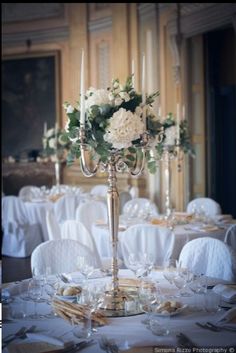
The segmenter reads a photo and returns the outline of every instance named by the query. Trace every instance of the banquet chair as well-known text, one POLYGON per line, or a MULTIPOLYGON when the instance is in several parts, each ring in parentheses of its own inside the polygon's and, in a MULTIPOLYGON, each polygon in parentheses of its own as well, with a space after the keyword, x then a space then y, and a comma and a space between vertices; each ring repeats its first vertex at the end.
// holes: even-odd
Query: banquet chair
POLYGON ((35 186, 27 185, 29 186, 25 186, 20 189, 18 194, 19 198, 23 201, 30 201, 34 198, 36 198, 40 196, 40 188, 35 186))
POLYGON ((224 240, 225 243, 230 246, 236 251, 236 224, 231 225, 228 229, 227 229, 224 240))
POLYGON ((192 239, 189 243, 185 244, 181 251, 179 258, 179 263, 181 267, 187 268, 195 274, 199 275, 203 274, 207 276, 221 279, 231 281, 235 281, 236 261, 236 252, 230 247, 222 241, 214 238, 207 237, 203 238, 192 239))
POLYGON ((2 227, 3 231, 2 250, 2 254, 7 256, 16 257, 22 257, 22 258, 30 256, 35 247, 40 244, 43 240, 42 232, 39 223, 31 223, 27 216, 27 211, 24 203, 19 197, 13 196, 6 196, 2 198, 2 227))
POLYGON ((220 205, 217 202, 210 198, 206 198, 202 197, 204 198, 197 198, 193 200, 188 203, 186 211, 189 213, 201 212, 205 212, 207 216, 213 216, 218 215, 222 213, 220 205))
POLYGON ((62 238, 60 225, 59 224, 56 218, 54 213, 54 209, 51 209, 46 211, 46 222, 48 234, 49 240, 61 239, 62 238))
POLYGON ((57 200, 54 205, 54 210, 57 221, 61 224, 66 220, 71 219, 75 219, 75 215, 76 209, 79 205, 79 201, 77 195, 73 194, 68 194, 70 195, 64 195, 57 200))
POLYGON ((61 239, 59 240, 49 240, 39 245, 33 252, 31 258, 31 269, 32 273, 39 275, 43 275, 47 273, 47 269, 50 268, 50 274, 56 274, 66 272, 73 272, 78 271, 77 260, 77 256, 85 256, 93 262, 95 268, 98 267, 96 260, 92 251, 88 247, 73 239, 61 239))
POLYGON ((158 216, 158 209, 156 205, 150 200, 146 198, 135 198, 126 202, 123 208, 123 215, 126 215, 130 217, 135 217, 142 218, 146 216, 158 216))
POLYGON ((120 207, 120 214, 122 214, 123 208, 126 203, 127 202, 131 200, 132 198, 131 194, 129 193, 131 192, 126 191, 122 191, 119 193, 120 207))
POLYGON ((173 252, 175 237, 174 239, 174 234, 170 229, 154 225, 146 224, 138 224, 130 227, 125 231, 124 230, 123 235, 120 241, 120 247, 123 258, 124 263, 127 268, 129 267, 129 263, 128 259, 130 254, 133 253, 137 255, 145 253, 152 255, 155 265, 161 266, 171 258, 173 252))
POLYGON ((86 201, 85 203, 81 203, 77 208, 76 210, 75 219, 83 223, 87 230, 91 233, 92 233, 92 223, 96 222, 96 221, 100 220, 105 223, 107 223, 108 216, 107 213, 107 206, 101 201, 97 201, 94 200, 90 201, 86 201))
POLYGON ((106 197, 107 195, 108 186, 104 184, 105 185, 100 184, 102 185, 95 185, 95 186, 91 188, 90 194, 95 196, 106 197))

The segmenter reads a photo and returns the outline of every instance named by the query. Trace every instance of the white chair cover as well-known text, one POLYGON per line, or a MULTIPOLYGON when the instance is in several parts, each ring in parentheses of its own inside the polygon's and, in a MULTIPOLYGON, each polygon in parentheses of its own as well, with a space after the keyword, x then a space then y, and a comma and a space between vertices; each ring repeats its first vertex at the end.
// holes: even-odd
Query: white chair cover
POLYGON ((97 185, 93 187, 92 188, 90 192, 91 195, 101 196, 102 197, 106 197, 107 193, 108 187, 107 185, 97 185))
POLYGON ((155 265, 161 266, 166 261, 170 259, 173 250, 174 242, 174 233, 170 229, 153 225, 147 224, 139 224, 130 227, 125 231, 120 241, 120 245, 121 251, 125 265, 128 267, 128 258, 131 253, 137 254, 141 253, 145 253, 153 255, 155 265))
POLYGON ((205 238, 199 238, 192 240, 185 245, 182 250, 179 257, 179 262, 181 265, 181 267, 186 267, 196 274, 203 274, 207 276, 231 281, 235 281, 235 275, 234 271, 236 263, 236 254, 233 249, 226 245, 224 242, 213 238, 207 237, 205 238))
POLYGON ((43 243, 38 246, 33 252, 31 258, 31 270, 35 272, 37 275, 46 274, 47 268, 49 267, 52 274, 67 272, 74 272, 78 270, 77 264, 76 264, 78 256, 86 256, 93 260, 93 254, 88 247, 75 240, 71 239, 61 239, 59 240, 50 240, 43 243))
POLYGON ((63 239, 73 239, 78 241, 88 247, 91 251, 96 260, 96 262, 99 268, 103 267, 102 266, 102 265, 99 254, 97 249, 96 244, 92 236, 82 222, 75 220, 67 220, 62 224, 61 229, 61 235, 63 239))
POLYGON ((97 201, 93 200, 95 201, 88 201, 79 205, 76 211, 76 215, 75 217, 78 221, 82 222, 89 232, 91 235, 92 233, 91 229, 92 227, 92 223, 96 222, 97 220, 101 220, 105 222, 107 222, 108 217, 107 212, 107 208, 105 204, 101 201, 97 201))
POLYGON ((60 226, 56 219, 53 209, 46 211, 46 222, 48 234, 49 240, 51 240, 62 239, 61 230, 60 226))
POLYGON ((127 191, 122 191, 119 193, 120 205, 120 214, 122 214, 124 205, 130 200, 132 199, 132 198, 131 194, 127 191))
POLYGON ((196 198, 188 203, 186 212, 187 211, 189 213, 199 212, 204 211, 209 216, 214 216, 222 213, 220 205, 217 202, 210 198, 196 198), (200 208, 204 207, 203 208, 203 209, 200 208))
POLYGON ((146 198, 135 198, 131 200, 127 202, 126 202, 123 208, 123 214, 128 216, 131 217, 143 218, 144 213, 145 214, 149 214, 149 216, 158 216, 158 209, 156 205, 150 200, 146 198))
POLYGON ((226 232, 224 242, 230 246, 236 251, 236 224, 234 224, 230 226, 226 232))
POLYGON ((2 253, 3 255, 15 257, 26 257, 30 256, 34 248, 42 242, 43 238, 41 230, 40 225, 36 223, 35 224, 28 222, 26 215, 26 210, 25 206, 23 202, 19 197, 13 196, 5 196, 2 200, 2 224, 3 230, 2 253))
POLYGON ((34 198, 40 197, 40 188, 33 186, 28 185, 30 186, 25 186, 20 189, 19 192, 18 196, 24 201, 30 201, 34 198))
POLYGON ((71 195, 65 195, 60 198, 55 202, 54 206, 54 210, 57 221, 61 224, 62 223, 66 220, 73 219, 75 219, 75 215, 76 209, 79 205, 78 198, 76 195, 69 194, 71 195))

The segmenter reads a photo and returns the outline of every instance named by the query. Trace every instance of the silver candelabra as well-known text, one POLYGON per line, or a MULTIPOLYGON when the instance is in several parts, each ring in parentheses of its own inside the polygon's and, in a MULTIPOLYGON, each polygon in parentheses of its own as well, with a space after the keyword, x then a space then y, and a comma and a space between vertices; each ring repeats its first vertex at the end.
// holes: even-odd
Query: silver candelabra
POLYGON ((83 174, 87 177, 91 177, 95 175, 99 168, 108 173, 108 183, 109 185, 107 194, 108 217, 110 237, 112 244, 112 285, 110 290, 105 293, 103 300, 100 306, 100 309, 104 309, 105 315, 110 316, 120 316, 127 315, 125 308, 125 303, 133 300, 131 296, 120 289, 119 287, 118 270, 119 272, 117 251, 118 241, 119 209, 119 194, 117 188, 117 182, 116 173, 126 170, 133 176, 139 176, 144 169, 146 152, 149 146, 150 138, 149 134, 146 131, 142 136, 140 146, 142 153, 136 153, 136 160, 134 166, 131 168, 127 166, 120 153, 119 150, 111 150, 107 162, 105 163, 99 160, 92 168, 90 164, 89 151, 89 146, 86 142, 85 128, 81 126, 79 133, 81 156, 81 167, 83 174))

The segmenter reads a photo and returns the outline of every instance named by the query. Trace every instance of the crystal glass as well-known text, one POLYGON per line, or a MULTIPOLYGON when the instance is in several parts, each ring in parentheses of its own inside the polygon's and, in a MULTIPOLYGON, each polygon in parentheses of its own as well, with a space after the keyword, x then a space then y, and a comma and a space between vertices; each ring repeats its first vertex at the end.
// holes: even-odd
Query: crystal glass
POLYGON ((82 273, 86 280, 88 280, 89 276, 93 273, 95 268, 94 267, 93 259, 90 258, 86 256, 78 256, 77 259, 77 266, 78 270, 82 273))

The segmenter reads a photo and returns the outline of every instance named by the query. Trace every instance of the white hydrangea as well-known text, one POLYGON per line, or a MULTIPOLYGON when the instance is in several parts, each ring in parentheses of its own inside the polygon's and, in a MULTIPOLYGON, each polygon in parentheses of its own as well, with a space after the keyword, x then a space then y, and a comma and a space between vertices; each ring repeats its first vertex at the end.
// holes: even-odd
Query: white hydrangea
POLYGON ((109 93, 107 90, 103 89, 93 90, 93 88, 90 88, 89 92, 90 92, 94 93, 88 97, 89 98, 85 100, 85 105, 86 109, 90 109, 91 106, 96 105, 101 106, 99 105, 106 104, 110 104, 109 93))
POLYGON ((175 145, 175 140, 177 136, 176 126, 174 125, 170 127, 165 130, 165 136, 166 136, 164 141, 164 145, 167 146, 171 146, 175 145))
POLYGON ((74 107, 72 105, 68 105, 66 108, 66 113, 68 114, 69 113, 73 113, 74 111, 74 107))
POLYGON ((56 147, 56 139, 55 138, 51 138, 50 140, 49 138, 48 144, 50 148, 55 149, 56 147))
POLYGON ((135 113, 130 112, 132 111, 127 111, 123 108, 121 108, 116 112, 114 113, 112 117, 108 120, 109 124, 107 128, 106 127, 106 132, 104 136, 104 140, 112 144, 113 148, 119 149, 131 147, 133 141, 139 138, 142 133, 144 132, 145 128, 144 124, 140 117, 135 113))

